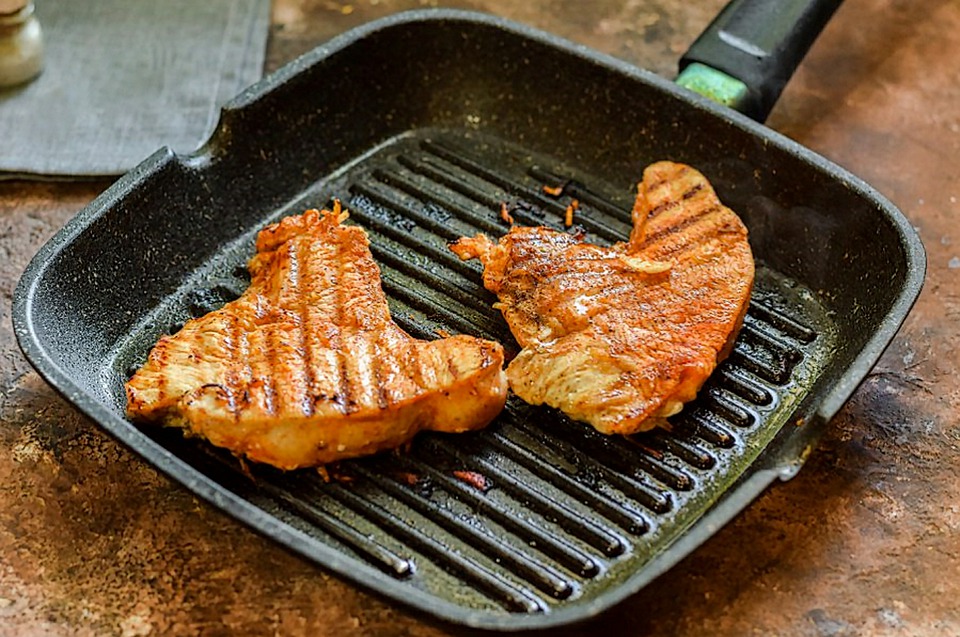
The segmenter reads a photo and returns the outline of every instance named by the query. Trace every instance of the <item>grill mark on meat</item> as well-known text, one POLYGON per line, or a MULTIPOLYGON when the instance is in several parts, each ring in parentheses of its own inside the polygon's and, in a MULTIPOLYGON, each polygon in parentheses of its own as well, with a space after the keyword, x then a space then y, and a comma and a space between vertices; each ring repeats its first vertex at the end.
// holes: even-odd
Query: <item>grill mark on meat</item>
POLYGON ((699 184, 681 194, 678 198, 669 198, 657 204, 650 209, 646 218, 649 221, 655 218, 659 218, 669 212, 675 210, 684 204, 683 202, 697 195, 703 188, 703 184, 699 184))
POLYGON ((257 333, 250 362, 253 376, 252 385, 262 388, 264 412, 268 415, 274 415, 276 411, 274 386, 271 381, 272 377, 272 370, 276 368, 275 348, 271 344, 272 324, 268 309, 264 307, 263 298, 257 295, 254 316, 255 323, 262 329, 257 333))
MULTIPOLYGON (((655 192, 680 180, 688 173, 688 169, 682 169, 675 175, 659 179, 646 186, 645 191, 647 199, 653 199, 655 192)), ((678 199, 668 198, 650 209, 646 219, 650 219, 669 209, 679 205, 679 201, 687 198, 685 193, 678 199)), ((697 184, 694 188, 697 193, 702 188, 702 184, 697 184)))
MULTIPOLYGON (((320 314, 314 331, 310 333, 311 342, 316 341, 318 350, 312 353, 314 372, 314 378, 322 381, 322 391, 314 391, 312 398, 315 406, 319 403, 332 403, 338 411, 343 411, 339 389, 343 376, 341 362, 341 335, 340 315, 338 311, 340 282, 338 270, 335 266, 342 257, 338 251, 341 247, 327 244, 318 246, 315 242, 309 242, 309 249, 313 258, 313 267, 318 279, 312 283, 320 292, 315 306, 307 309, 320 314)), ((327 414, 327 405, 321 408, 327 414)))
POLYGON ((352 368, 353 374, 351 386, 357 409, 379 404, 379 380, 377 368, 377 356, 375 346, 371 339, 359 339, 358 343, 352 344, 350 349, 355 355, 351 357, 354 363, 352 368))
POLYGON ((676 200, 670 199, 661 202, 649 209, 646 219, 648 221, 660 216, 678 207, 681 203, 676 200))
POLYGON ((453 380, 457 379, 459 375, 453 360, 452 358, 447 358, 447 370, 453 380))
POLYGON ((404 354, 401 359, 401 366, 406 372, 407 376, 417 389, 426 389, 428 386, 422 372, 421 362, 422 358, 420 350, 416 345, 405 348, 404 354))
MULTIPOLYGON (((159 364, 164 364, 164 360, 168 359, 167 351, 169 347, 169 342, 166 337, 162 337, 155 350, 156 358, 159 364)), ((168 391, 168 379, 164 377, 158 380, 157 388, 158 395, 162 397, 166 395, 168 391)), ((154 358, 154 353, 151 353, 150 358, 154 358)))
MULTIPOLYGON (((241 394, 240 387, 241 389, 240 380, 237 376, 236 367, 241 362, 237 352, 238 348, 238 340, 239 335, 237 327, 237 321, 235 317, 226 317, 227 328, 224 335, 222 342, 225 349, 225 355, 227 366, 227 370, 223 378, 223 384, 230 396, 234 397, 241 394)), ((233 401, 232 410, 235 418, 238 413, 236 401, 233 401)), ((202 355, 202 352, 191 351, 191 357, 197 357, 202 355)))
POLYGON ((241 456, 285 469, 314 466, 395 447, 408 441, 421 429, 455 432, 477 429, 489 423, 503 407, 507 392, 501 345, 464 335, 433 342, 414 340, 393 322, 364 231, 340 225, 347 216, 336 211, 309 211, 265 228, 257 237, 257 254, 250 260, 251 286, 239 298, 202 317, 193 318, 174 336, 161 338, 145 365, 127 380, 127 413, 134 420, 179 426, 241 456))
POLYGON ((270 376, 277 401, 278 414, 289 414, 294 408, 302 412, 305 369, 301 353, 297 345, 302 335, 296 301, 300 266, 297 249, 299 242, 290 242, 284 246, 283 256, 287 263, 286 277, 278 281, 281 306, 287 308, 278 310, 271 343, 275 350, 274 363, 270 368, 270 376), (279 378, 287 377, 286 387, 279 387, 279 378), (288 338, 284 338, 285 328, 290 332, 288 338))
MULTIPOLYGON (((312 345, 307 335, 312 333, 309 308, 307 305, 310 291, 304 287, 304 280, 299 275, 299 265, 296 283, 296 289, 297 293, 295 301, 297 310, 299 327, 298 334, 298 346, 297 350, 301 357, 304 380, 304 390, 300 397, 301 409, 306 416, 311 416, 315 411, 313 396, 315 383, 312 345)), ((302 259, 303 248, 308 246, 307 242, 295 242, 294 247, 291 251, 291 258, 296 258, 298 265, 302 259)), ((309 253, 305 260, 311 259, 309 253)))
POLYGON ((682 232, 690 227, 703 221, 705 217, 720 210, 720 205, 713 205, 702 209, 698 211, 693 215, 683 217, 679 223, 667 225, 645 236, 639 244, 635 246, 631 246, 631 252, 647 249, 671 235, 675 235, 679 236, 682 232))
POLYGON ((523 349, 510 363, 506 372, 513 391, 528 403, 555 406, 575 419, 587 421, 604 434, 631 434, 657 425, 694 397, 736 334, 749 300, 753 279, 753 263, 745 228, 735 213, 721 205, 708 181, 693 168, 662 161, 646 169, 633 208, 634 227, 628 241, 607 248, 571 241, 564 234, 547 228, 513 228, 490 249, 481 235, 454 247, 456 254, 478 256, 484 264, 484 285, 498 295, 498 306, 523 349), (659 263, 669 267, 644 268, 643 262, 659 263))
MULTIPOLYGON (((585 286, 605 287, 612 277, 632 276, 637 272, 619 255, 610 256, 609 252, 602 254, 592 254, 587 257, 580 255, 565 260, 558 265, 555 257, 563 251, 557 251, 532 254, 526 251, 515 251, 511 253, 512 261, 509 276, 514 277, 526 269, 532 272, 530 276, 537 281, 537 289, 549 288, 559 281, 559 289, 564 290, 572 287, 579 290, 585 286)), ((519 292, 518 286, 509 286, 510 292, 519 292)), ((648 277, 653 275, 649 273, 643 274, 648 277)))
POLYGON ((573 237, 564 233, 558 233, 554 236, 534 236, 530 242, 532 248, 535 249, 530 251, 532 252, 543 250, 545 246, 570 245, 576 242, 573 237))
POLYGON ((660 177, 647 183, 645 189, 648 196, 652 193, 662 188, 666 185, 668 185, 674 180, 669 176, 663 176, 665 177, 660 177))
POLYGON ((241 329, 240 320, 238 316, 232 316, 232 332, 237 344, 235 352, 237 359, 235 364, 241 366, 243 371, 243 376, 237 379, 237 390, 244 386, 243 396, 244 404, 249 404, 250 400, 249 386, 253 379, 253 371, 250 361, 250 352, 249 339, 245 331, 241 329))
POLYGON ((388 408, 395 397, 401 395, 403 388, 407 386, 404 382, 406 371, 403 366, 402 349, 397 341, 398 330, 392 329, 389 325, 379 333, 375 343, 375 348, 378 378, 380 385, 378 400, 381 409, 388 408))
POLYGON ((655 253, 656 258, 660 260, 668 258, 673 261, 680 261, 682 256, 690 250, 697 248, 713 239, 720 239, 724 233, 736 233, 734 229, 725 224, 705 223, 692 224, 682 232, 667 234, 660 243, 651 245, 648 250, 655 253), (670 238, 674 241, 666 241, 670 238))
POLYGON ((342 246, 337 246, 336 260, 337 266, 337 274, 335 279, 336 293, 334 301, 336 317, 334 321, 336 326, 335 336, 332 340, 332 346, 337 354, 339 375, 338 379, 338 390, 334 397, 334 401, 346 415, 356 410, 356 404, 353 399, 346 352, 343 347, 343 324, 347 299, 345 295, 345 286, 339 284, 344 278, 346 264, 342 246))
POLYGON ((207 383, 200 386, 196 396, 195 396, 190 400, 195 400, 209 389, 214 389, 227 405, 228 409, 231 413, 236 413, 237 407, 234 398, 233 392, 223 385, 219 383, 207 383))
POLYGON ((680 199, 685 200, 689 199, 694 196, 698 193, 702 191, 704 187, 704 183, 696 183, 690 188, 681 195, 680 199))
POLYGON ((386 409, 389 403, 385 381, 382 375, 381 351, 376 340, 373 343, 373 371, 375 382, 377 401, 377 405, 381 410, 386 409))
MULTIPOLYGON (((268 415, 275 416, 276 414, 276 400, 273 382, 265 381, 262 378, 258 381, 263 385, 265 409, 268 415)), ((270 361, 269 353, 271 348, 267 348, 268 362, 270 361)))

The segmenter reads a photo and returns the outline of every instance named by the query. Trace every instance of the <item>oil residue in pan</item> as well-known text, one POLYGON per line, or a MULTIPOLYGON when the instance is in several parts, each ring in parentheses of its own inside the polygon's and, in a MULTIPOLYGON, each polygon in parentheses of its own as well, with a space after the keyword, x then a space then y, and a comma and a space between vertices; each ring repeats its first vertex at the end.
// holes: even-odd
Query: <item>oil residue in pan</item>
MULTIPOLYGON (((833 345, 833 328, 825 310, 810 291, 761 264, 745 323, 731 355, 713 374, 696 401, 671 420, 672 428, 624 438, 605 437, 551 409, 531 407, 512 397, 502 415, 485 431, 452 437, 434 434, 420 435, 408 451, 341 463, 338 479, 328 483, 312 470, 284 473, 262 466, 251 467, 252 481, 230 455, 170 430, 144 426, 143 432, 205 474, 317 544, 336 549, 345 559, 372 566, 402 585, 439 603, 490 614, 549 612, 560 607, 586 605, 640 571, 696 521, 748 468, 805 399, 833 345)), ((499 217, 500 203, 507 202, 517 223, 564 228, 565 209, 573 197, 581 204, 575 219, 594 243, 613 243, 629 235, 631 193, 610 197, 587 176, 540 168, 558 164, 496 140, 464 140, 462 135, 435 131, 400 138, 352 165, 264 222, 341 197, 351 211, 351 221, 367 229, 395 320, 415 337, 435 338, 440 330, 501 340, 508 349, 517 347, 481 283, 478 263, 461 261, 446 248, 449 241, 480 231, 499 236, 509 228, 499 217), (503 149, 502 161, 481 160, 467 149, 484 142, 485 149, 503 149), (557 197, 543 193, 544 184, 565 187, 557 197)), ((158 335, 223 304, 247 286, 243 265, 252 252, 252 234, 233 240, 207 268, 168 299, 118 347, 107 386, 121 410, 123 373, 141 362, 158 335)))

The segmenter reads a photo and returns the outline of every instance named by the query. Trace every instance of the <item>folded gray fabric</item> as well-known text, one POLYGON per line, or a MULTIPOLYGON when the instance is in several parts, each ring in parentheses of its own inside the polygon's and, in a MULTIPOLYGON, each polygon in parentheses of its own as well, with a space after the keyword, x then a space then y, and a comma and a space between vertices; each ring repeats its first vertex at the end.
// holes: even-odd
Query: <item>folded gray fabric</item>
POLYGON ((35 0, 36 12, 44 32, 46 52, 44 70, 38 78, 25 86, 0 91, 0 177, 34 177, 109 176, 124 173, 163 145, 179 152, 190 152, 200 146, 214 128, 222 104, 261 77, 270 18, 270 0, 35 0))

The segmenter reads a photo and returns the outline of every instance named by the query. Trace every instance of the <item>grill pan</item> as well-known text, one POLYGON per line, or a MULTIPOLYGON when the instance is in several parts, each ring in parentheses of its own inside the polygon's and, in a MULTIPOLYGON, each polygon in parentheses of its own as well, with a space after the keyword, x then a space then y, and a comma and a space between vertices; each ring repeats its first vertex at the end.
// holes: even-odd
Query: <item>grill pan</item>
POLYGON ((622 62, 518 24, 476 13, 433 9, 399 14, 358 28, 309 53, 238 96, 224 109, 219 127, 205 146, 188 156, 162 149, 124 176, 74 218, 35 256, 17 288, 13 319, 21 349, 47 381, 100 426, 190 491, 308 559, 364 587, 445 620, 490 629, 545 628, 591 617, 640 589, 699 545, 771 483, 794 476, 823 429, 881 355, 919 293, 925 265, 922 245, 899 210, 851 174, 750 119, 622 62), (513 204, 517 223, 563 228, 564 210, 571 197, 580 201, 577 219, 593 242, 607 244, 627 237, 634 186, 645 165, 660 158, 686 162, 700 169, 747 225, 758 267, 756 288, 734 352, 714 373, 695 402, 672 420, 673 428, 625 438, 604 437, 550 409, 530 407, 513 398, 488 430, 462 435, 421 434, 407 451, 342 463, 329 484, 313 471, 284 472, 252 465, 247 475, 230 455, 172 430, 132 424, 124 418, 123 384, 160 336, 236 297, 244 289, 255 233, 269 222, 340 198, 351 211, 351 221, 367 229, 395 320, 415 337, 434 338, 439 330, 484 336, 518 349, 480 281, 480 265, 455 259, 446 242, 479 231, 498 236, 507 230, 497 217, 501 201, 513 204), (561 198, 544 197, 542 186, 563 184, 561 198))

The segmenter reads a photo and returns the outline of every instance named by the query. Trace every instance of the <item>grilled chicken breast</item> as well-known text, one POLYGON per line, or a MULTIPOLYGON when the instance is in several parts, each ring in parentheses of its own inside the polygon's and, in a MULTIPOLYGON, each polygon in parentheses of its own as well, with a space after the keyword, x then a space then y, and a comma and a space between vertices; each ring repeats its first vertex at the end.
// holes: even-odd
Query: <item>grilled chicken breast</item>
POLYGON ((478 257, 484 265, 483 285, 499 296, 497 305, 522 349, 507 367, 510 388, 527 403, 551 405, 607 434, 631 434, 658 425, 693 398, 721 359, 729 353, 746 311, 754 276, 754 265, 745 227, 736 214, 721 204, 709 182, 691 166, 662 161, 645 169, 632 213, 634 227, 628 241, 608 248, 592 245, 570 235, 541 227, 514 227, 495 244, 484 235, 461 239, 451 247, 462 259, 478 257))
POLYGON ((126 384, 129 417, 180 427, 238 455, 285 469, 313 466, 401 445, 423 429, 458 433, 484 427, 503 409, 507 388, 500 344, 463 335, 430 342, 411 338, 391 320, 378 269, 369 250, 366 233, 360 228, 341 225, 346 216, 337 205, 333 211, 312 210, 283 220, 259 232, 255 255, 250 262, 251 284, 241 297, 210 313, 187 323, 176 335, 162 337, 145 363, 126 384))

